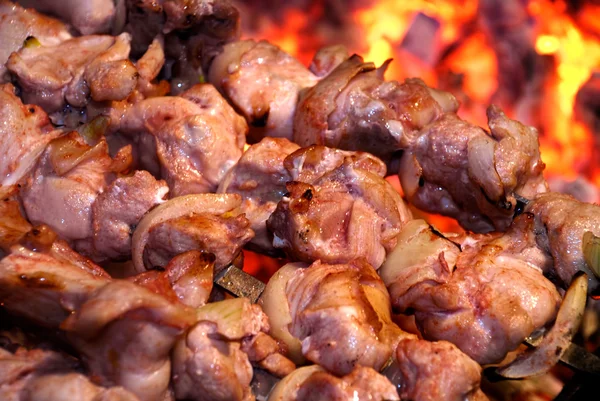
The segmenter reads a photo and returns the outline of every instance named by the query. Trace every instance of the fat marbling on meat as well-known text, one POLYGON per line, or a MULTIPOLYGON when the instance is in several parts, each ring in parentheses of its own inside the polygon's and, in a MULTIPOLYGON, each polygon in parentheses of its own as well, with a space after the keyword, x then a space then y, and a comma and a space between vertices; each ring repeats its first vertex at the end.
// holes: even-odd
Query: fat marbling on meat
POLYGON ((285 186, 287 182, 292 180, 291 176, 284 166, 284 159, 293 152, 299 149, 297 145, 284 138, 274 138, 266 137, 259 142, 249 147, 243 154, 234 167, 230 169, 219 185, 217 193, 235 193, 241 195, 243 199, 241 209, 251 223, 255 236, 247 245, 260 252, 270 254, 278 254, 272 245, 272 239, 266 227, 266 222, 287 190, 285 186))
POLYGON ((223 50, 213 61, 208 76, 210 82, 243 114, 251 128, 250 136, 255 142, 266 136, 292 139, 292 130, 293 118, 300 90, 315 85, 318 78, 297 60, 277 47, 265 41, 244 40, 230 43, 224 46, 223 50))
MULTIPOLYGON (((138 102, 127 110, 120 124, 120 132, 138 140, 142 137, 151 135, 149 145, 138 150, 141 155, 156 153, 161 177, 167 181, 172 197, 188 194, 210 192, 214 192, 227 172, 239 159, 243 152, 247 127, 245 121, 225 101, 212 85, 202 84, 195 86, 177 97, 155 97, 138 102)), ((151 170, 157 170, 154 166, 144 164, 145 159, 141 159, 142 167, 151 170)), ((157 160, 150 157, 148 163, 153 164, 157 160)))
POLYGON ((404 227, 398 238, 398 245, 379 272, 389 291, 394 311, 402 313, 414 313, 417 325, 426 340, 448 340, 481 365, 502 361, 508 352, 516 349, 523 340, 537 329, 541 329, 555 318, 561 298, 554 285, 543 276, 542 268, 550 261, 536 245, 533 230, 533 218, 529 213, 518 217, 508 233, 469 237, 453 238, 454 243, 440 235, 422 220, 413 220, 404 227))
POLYGON ((288 191, 267 221, 267 226, 273 233, 273 247, 282 249, 294 260, 309 262, 319 260, 328 263, 345 263, 363 256, 372 266, 379 267, 383 262, 387 253, 395 246, 396 236, 403 224, 411 218, 411 214, 394 188, 384 179, 385 165, 378 159, 365 153, 345 152, 317 146, 296 151, 284 161, 294 180, 286 185, 288 191))

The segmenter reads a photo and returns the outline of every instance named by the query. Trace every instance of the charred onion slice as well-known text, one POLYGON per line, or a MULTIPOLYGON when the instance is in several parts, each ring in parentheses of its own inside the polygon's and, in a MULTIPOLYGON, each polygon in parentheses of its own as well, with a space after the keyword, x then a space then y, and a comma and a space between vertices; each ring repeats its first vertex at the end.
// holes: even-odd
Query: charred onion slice
POLYGON ((582 241, 583 252, 585 261, 596 277, 600 278, 600 238, 589 231, 584 233, 582 241))
POLYGON ((587 296, 588 279, 586 273, 580 273, 573 280, 564 297, 554 325, 540 343, 538 347, 524 352, 509 364, 498 368, 497 373, 506 378, 522 378, 545 373, 557 363, 569 346, 580 325, 584 312, 587 296))
POLYGON ((241 196, 236 194, 194 194, 174 198, 154 208, 144 216, 138 225, 132 237, 132 260, 136 271, 140 273, 146 271, 143 259, 143 252, 148 241, 151 228, 166 221, 196 213, 223 214, 230 212, 241 205, 241 196))

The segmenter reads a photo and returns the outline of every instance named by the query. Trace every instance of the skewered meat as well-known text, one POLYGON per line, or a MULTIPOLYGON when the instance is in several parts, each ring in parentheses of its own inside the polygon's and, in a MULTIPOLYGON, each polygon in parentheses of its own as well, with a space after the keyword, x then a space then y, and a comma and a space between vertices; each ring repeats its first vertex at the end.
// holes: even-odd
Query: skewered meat
POLYGON ((456 217, 464 228, 477 231, 507 230, 516 209, 515 193, 528 198, 548 189, 542 175, 544 165, 540 159, 537 131, 507 118, 498 108, 492 107, 487 110, 491 135, 482 129, 461 120, 455 115, 459 103, 450 94, 429 88, 420 80, 408 80, 403 83, 385 82, 382 77, 386 65, 378 69, 371 63, 365 63, 359 56, 353 56, 301 96, 294 119, 294 141, 302 146, 317 144, 352 150, 364 150, 372 153, 390 163, 398 151, 403 150, 399 175, 406 195, 411 203, 426 211, 456 217))
POLYGON ((100 36, 94 35, 73 38, 52 46, 27 46, 12 54, 8 59, 7 68, 16 78, 22 90, 22 95, 26 102, 39 105, 50 113, 61 109, 67 104, 77 107, 82 107, 86 105, 90 96, 95 100, 123 100, 136 88, 138 73, 133 64, 128 60, 131 38, 127 33, 116 37, 104 35, 100 36))
POLYGON ((252 40, 232 42, 224 46, 223 52, 214 59, 209 72, 209 81, 243 114, 251 128, 250 136, 255 142, 266 136, 292 139, 292 130, 293 118, 300 90, 315 85, 318 79, 297 60, 277 47, 265 41, 256 42, 252 40))
POLYGON ((58 45, 60 42, 72 38, 66 25, 55 19, 43 15, 33 10, 25 9, 18 5, 8 0, 0 0, 0 37, 3 39, 0 43, 0 83, 9 81, 5 65, 11 53, 18 50, 26 44, 26 39, 30 37, 34 38, 43 45, 48 46, 58 45))
MULTIPOLYGON (((160 174, 168 183, 172 197, 193 193, 214 192, 226 173, 238 160, 242 154, 247 127, 243 119, 234 111, 211 85, 204 84, 195 86, 178 97, 158 97, 147 99, 137 103, 128 109, 121 122, 120 131, 131 136, 151 135, 155 143, 155 153, 160 164, 160 174)), ((142 166, 150 171, 156 170, 151 160, 147 165, 142 158, 142 166)), ((148 153, 153 149, 146 149, 148 153)))
POLYGON ((48 0, 18 0, 19 3, 25 7, 32 7, 41 12, 51 14, 64 20, 75 27, 78 31, 85 35, 101 33, 108 33, 111 29, 112 22, 115 18, 116 7, 113 0, 89 0, 85 1, 73 0, 58 1, 48 0))
POLYGON ((122 280, 114 280, 88 295, 87 301, 64 321, 61 326, 68 334, 70 341, 78 351, 91 373, 101 384, 109 386, 122 386, 138 396, 141 400, 154 401, 163 401, 168 394, 171 371, 170 352, 178 337, 182 333, 196 321, 193 310, 179 303, 173 303, 161 296, 132 283, 122 280))
POLYGON ((6 84, 0 86, 0 136, 0 168, 1 186, 9 186, 18 184, 34 165, 36 161, 48 143, 59 135, 59 131, 54 130, 46 114, 41 108, 33 105, 24 105, 14 93, 14 86, 6 84))
POLYGON ((95 385, 86 377, 81 374, 72 372, 76 365, 72 361, 54 352, 36 349, 30 350, 20 348, 13 354, 0 348, 0 399, 7 401, 62 401, 67 399, 75 401, 106 401, 110 400, 129 401, 138 401, 137 397, 121 387, 103 388, 95 385))
MULTIPOLYGON (((6 310, 13 314, 25 317, 40 325, 52 328, 57 328, 63 320, 85 300, 90 292, 104 285, 110 280, 110 276, 97 266, 83 263, 80 257, 61 241, 55 241, 46 252, 37 252, 20 245, 16 245, 11 248, 11 253, 0 261, 0 297, 6 310)), ((32 236, 41 236, 45 233, 38 229, 33 229, 32 236)))
POLYGON ((305 91, 299 100, 294 120, 294 133, 293 140, 301 146, 322 145, 344 149, 367 151, 389 162, 393 153, 404 148, 410 143, 412 131, 419 130, 445 112, 456 112, 458 104, 452 95, 429 88, 421 80, 409 80, 402 84, 395 82, 384 82, 383 77, 387 64, 378 69, 371 63, 364 63, 361 57, 354 55, 341 64, 315 86, 305 91))
MULTIPOLYGON (((115 177, 116 173, 125 170, 131 162, 131 147, 122 148, 113 159, 109 156, 107 142, 103 139, 93 146, 88 146, 76 131, 51 141, 41 157, 32 175, 21 190, 21 195, 25 211, 29 220, 35 224, 47 224, 62 238, 72 243, 77 250, 92 256, 96 253, 93 247, 94 236, 93 205, 98 196, 115 177)), ((126 194, 138 202, 141 198, 140 194, 132 192, 126 194)), ((124 208, 122 219, 127 219, 132 208, 124 208)), ((154 201, 155 195, 149 192, 150 204, 154 201)), ((101 232, 104 227, 97 227, 101 232)))
POLYGON ((340 377, 331 375, 318 366, 314 365, 297 369, 277 385, 269 396, 268 401, 307 401, 328 400, 345 401, 362 400, 387 401, 400 400, 393 384, 372 368, 357 366, 350 374, 340 377))
POLYGON ((131 255, 131 236, 135 227, 147 211, 161 203, 168 192, 168 187, 164 181, 158 181, 147 172, 139 169, 131 177, 121 177, 112 182, 96 199, 92 205, 93 237, 93 246, 94 252, 104 258, 115 260, 126 258, 131 255))
POLYGON ((272 245, 272 241, 267 230, 266 221, 273 212, 286 191, 285 183, 292 180, 290 174, 284 167, 284 159, 300 147, 284 138, 272 138, 266 137, 258 143, 251 146, 246 150, 236 165, 230 169, 219 185, 217 193, 237 193, 243 197, 241 208, 250 222, 256 236, 247 244, 253 248, 264 253, 272 254, 276 252, 272 245))
MULTIPOLYGON (((535 231, 537 244, 552 258, 553 262, 549 267, 552 271, 552 275, 557 275, 566 287, 570 284, 573 277, 579 271, 585 271, 590 279, 589 290, 594 290, 598 286, 594 273, 591 272, 584 259, 582 247, 582 239, 585 232, 591 232, 595 235, 600 236, 600 206, 581 202, 569 195, 550 192, 544 194, 540 194, 531 202, 527 205, 526 210, 535 216, 535 231)), ((547 268, 546 272, 550 273, 547 268)))
POLYGON ((296 367, 291 362, 279 354, 277 349, 261 346, 268 337, 264 332, 269 330, 268 319, 258 305, 251 305, 247 298, 237 298, 210 304, 198 310, 198 323, 177 343, 173 355, 173 381, 176 398, 194 400, 221 400, 225 401, 244 400, 254 400, 249 387, 253 372, 250 360, 264 368, 279 369, 279 374, 286 375, 296 367), (278 361, 274 366, 269 366, 272 361, 278 361))
POLYGON ((349 374, 358 365, 380 369, 388 360, 395 344, 403 333, 391 321, 389 314, 389 299, 386 289, 372 267, 365 262, 356 260, 350 263, 341 265, 328 265, 317 261, 307 268, 294 264, 286 265, 271 278, 261 301, 271 323, 271 336, 286 343, 292 359, 297 362, 302 362, 301 356, 322 366, 332 373, 339 375, 349 374))
POLYGON ((432 213, 440 213, 456 218, 463 227, 477 232, 505 231, 511 222, 517 206, 516 193, 528 199, 548 189, 542 174, 544 165, 540 158, 537 130, 509 119, 498 108, 491 106, 487 112, 491 136, 480 128, 461 120, 455 114, 445 114, 420 132, 409 152, 404 155, 399 174, 407 199, 417 207, 432 213))
POLYGON ((137 272, 144 272, 158 266, 163 268, 175 255, 195 249, 214 254, 216 258, 215 263, 215 273, 219 272, 234 260, 241 250, 242 246, 252 238, 253 234, 249 222, 240 211, 241 199, 238 194, 199 194, 175 198, 155 208, 142 219, 137 227, 132 240, 132 258, 137 272))
POLYGON ((144 273, 138 274, 130 278, 134 283, 149 289, 170 299, 175 299, 190 307, 197 308, 206 304, 209 298, 213 285, 214 256, 196 251, 189 251, 176 256, 165 266, 164 271, 151 270, 144 273))
POLYGON ((543 276, 542 269, 549 260, 536 246, 533 231, 533 217, 527 214, 519 217, 509 232, 503 235, 462 238, 459 246, 437 234, 422 219, 408 222, 398 238, 398 246, 380 270, 381 277, 389 289, 393 307, 398 312, 414 312, 417 324, 425 338, 431 340, 446 340, 456 345, 466 354, 481 364, 498 362, 510 351, 516 349, 521 342, 534 331, 543 327, 555 317, 561 297, 552 283, 543 276))
POLYGON ((432 342, 411 338, 407 338, 400 341, 396 350, 395 361, 394 365, 386 369, 386 375, 390 378, 390 369, 394 370, 392 382, 397 383, 402 399, 417 401, 455 401, 464 400, 473 401, 488 400, 479 387, 481 379, 481 367, 452 344, 446 341, 432 342))
POLYGON ((387 252, 395 246, 396 237, 401 227, 411 216, 399 195, 388 182, 381 178, 386 169, 376 158, 332 151, 317 147, 307 151, 301 150, 289 156, 285 163, 293 169, 291 175, 310 182, 293 181, 287 184, 288 195, 284 197, 268 220, 267 225, 274 235, 273 246, 282 249, 294 260, 310 262, 318 259, 328 263, 344 263, 363 256, 372 266, 379 267, 383 262, 387 252))

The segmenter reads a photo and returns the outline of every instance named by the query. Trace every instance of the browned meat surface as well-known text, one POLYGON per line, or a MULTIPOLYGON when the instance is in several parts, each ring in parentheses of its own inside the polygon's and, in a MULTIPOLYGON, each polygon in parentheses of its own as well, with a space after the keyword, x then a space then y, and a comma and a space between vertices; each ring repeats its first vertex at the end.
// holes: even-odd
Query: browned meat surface
POLYGON ((503 231, 509 226, 517 204, 515 196, 531 197, 548 189, 542 175, 544 165, 540 158, 537 131, 507 118, 497 107, 490 107, 487 112, 491 133, 457 118, 458 103, 452 95, 428 87, 418 79, 407 80, 403 83, 383 81, 384 65, 378 69, 371 63, 366 63, 358 56, 352 56, 317 84, 302 94, 294 120, 294 141, 301 146, 316 144, 344 149, 368 151, 390 164, 403 151, 399 174, 407 199, 419 209, 456 218, 464 228, 478 232, 503 231))
POLYGON ((565 286, 569 285, 575 273, 581 270, 586 272, 591 281, 590 290, 596 288, 598 284, 583 257, 582 237, 587 232, 592 232, 595 236, 600 236, 600 206, 593 204, 580 202, 568 195, 551 192, 538 195, 532 202, 527 205, 526 210, 535 216, 535 231, 537 243, 553 259, 553 265, 549 266, 554 276, 558 276, 565 286))
POLYGON ((215 272, 219 272, 234 260, 244 245, 252 238, 253 233, 250 227, 250 223, 242 213, 229 211, 222 214, 197 213, 165 221, 154 226, 150 230, 148 243, 144 251, 145 266, 165 266, 172 257, 180 253, 190 250, 198 250, 214 254, 216 258, 215 263, 215 272))
POLYGON ((2 251, 9 252, 11 247, 19 243, 33 227, 21 214, 20 204, 16 196, 18 189, 16 186, 12 187, 4 187, 0 186, 0 260, 3 256, 2 251))
POLYGON ((457 245, 437 234, 422 220, 415 220, 407 224, 398 238, 398 246, 379 271, 390 292, 393 307, 398 312, 412 311, 424 338, 431 340, 446 340, 458 346, 461 350, 480 364, 499 362, 510 351, 516 349, 521 342, 534 331, 543 327, 554 319, 561 299, 554 285, 543 276, 542 270, 549 260, 536 245, 533 230, 533 218, 529 213, 519 217, 507 234, 459 238, 462 253, 457 245))
POLYGON ((350 56, 346 47, 342 45, 332 45, 319 49, 315 55, 309 68, 311 72, 320 78, 327 76, 330 73, 343 62, 347 60, 350 56))
POLYGON ((5 65, 11 53, 17 51, 23 47, 28 37, 34 37, 41 44, 47 46, 53 46, 58 44, 63 41, 72 38, 66 25, 59 21, 41 14, 33 10, 25 9, 10 1, 6 0, 0 0, 0 38, 3 38, 0 42, 0 83, 9 81, 9 79, 5 65))
MULTIPOLYGON (((320 365, 332 373, 339 375, 349 374, 358 365, 381 369, 388 360, 394 346, 402 332, 389 321, 389 299, 386 289, 373 268, 366 263, 358 260, 348 264, 328 265, 317 261, 307 268, 297 268, 290 273, 285 289, 291 323, 288 327, 289 333, 302 343, 302 354, 309 360, 320 365)), ((272 300, 268 302, 281 302, 281 300, 272 300)))
POLYGON ((168 192, 168 187, 163 180, 158 181, 146 171, 138 170, 133 176, 117 178, 101 193, 97 197, 92 205, 93 241, 94 254, 101 259, 127 259, 131 254, 131 237, 133 230, 145 213, 153 207, 161 203, 168 192))
POLYGON ((373 369, 368 367, 357 366, 351 373, 341 377, 337 377, 325 371, 317 365, 298 368, 290 375, 280 382, 270 395, 267 401, 354 401, 358 400, 389 401, 400 400, 395 387, 390 381, 373 369))
POLYGON ((48 0, 17 0, 22 6, 34 8, 41 12, 50 14, 62 19, 73 26, 84 35, 88 35, 98 33, 106 33, 110 32, 116 11, 114 0, 88 0, 84 1, 76 0, 64 0, 60 1, 48 0))
POLYGON ((138 401, 137 397, 121 387, 102 388, 94 384, 86 377, 81 374, 72 372, 75 367, 74 361, 54 352, 37 349, 29 350, 20 348, 13 354, 0 348, 0 398, 4 401, 61 401, 65 400, 80 401, 138 401))
POLYGON ((299 156, 297 162, 290 163, 295 169, 291 174, 312 181, 310 184, 298 181, 287 183, 288 194, 279 203, 275 211, 267 221, 267 226, 274 234, 273 247, 282 249, 294 260, 310 262, 316 260, 321 260, 328 263, 345 263, 361 256, 377 269, 383 262, 387 254, 395 245, 397 236, 402 225, 412 216, 399 195, 388 182, 380 176, 382 164, 369 158, 355 160, 351 157, 345 157, 341 163, 339 152, 313 149, 317 153, 299 151, 288 158, 299 156), (332 156, 323 161, 318 157, 322 154, 332 156), (369 166, 370 170, 362 169, 369 166))
MULTIPOLYGON (((74 251, 70 250, 62 241, 57 241, 45 252, 37 252, 20 245, 13 246, 10 254, 0 260, 0 296, 4 308, 12 314, 23 316, 40 325, 56 329, 60 324, 79 304, 85 300, 90 292, 104 285, 110 280, 109 276, 98 267, 91 264, 86 265, 74 251)), ((37 229, 33 231, 33 235, 42 233, 37 229)), ((41 248, 40 244, 36 244, 35 248, 41 248)))
POLYGON ((394 379, 396 379, 401 398, 416 401, 471 401, 487 399, 480 389, 481 373, 481 367, 452 344, 446 341, 432 342, 416 339, 404 339, 399 342, 396 352, 394 369, 396 373, 394 379))
POLYGON ((0 148, 0 186, 9 186, 18 184, 25 175, 29 172, 48 143, 61 133, 54 130, 45 112, 37 106, 29 105, 24 105, 14 93, 14 87, 10 85, 0 85, 0 92, 0 148))
POLYGON ((153 270, 136 275, 130 278, 133 282, 163 296, 172 300, 177 300, 190 307, 197 308, 206 304, 209 298, 213 285, 214 256, 211 254, 202 253, 198 251, 189 251, 176 256, 165 266, 164 271, 153 270))
POLYGON ((209 79, 245 117, 251 128, 250 135, 255 142, 266 136, 292 138, 292 130, 293 118, 300 90, 316 84, 318 78, 297 60, 277 47, 265 41, 256 42, 252 40, 232 42, 224 46, 223 52, 216 57, 210 68, 209 79))
POLYGON ((54 45, 27 46, 12 54, 8 59, 7 68, 14 75, 22 90, 22 95, 26 102, 37 104, 50 113, 63 109, 66 104, 77 107, 83 107, 88 103, 90 95, 94 100, 123 100, 136 87, 138 72, 128 59, 131 38, 127 33, 119 36, 95 35, 76 37, 54 45))
POLYGON ((107 142, 103 139, 91 148, 78 134, 74 132, 51 141, 40 159, 32 175, 21 190, 23 205, 28 218, 34 224, 47 224, 62 238, 71 242, 77 250, 90 255, 94 255, 93 242, 94 231, 92 207, 97 197, 115 177, 115 173, 124 170, 129 164, 131 147, 123 148, 113 159, 109 156, 107 142))
POLYGON ((88 300, 62 323, 61 328, 67 331, 69 339, 80 354, 90 373, 101 385, 112 386, 121 386, 138 396, 142 401, 162 401, 170 394, 169 385, 171 374, 170 352, 178 337, 196 321, 194 311, 178 302, 174 303, 161 296, 139 286, 124 280, 116 280, 89 294, 88 300))
POLYGON ((352 167, 368 171, 381 177, 386 176, 386 166, 380 159, 366 152, 354 151, 344 151, 339 149, 322 146, 314 145, 296 151, 289 155, 284 161, 284 165, 290 174, 293 181, 298 181, 310 184, 318 182, 320 178, 344 164, 351 165, 352 167))
POLYGON ((303 147, 315 144, 350 150, 360 150, 369 152, 388 162, 394 152, 404 148, 410 139, 413 131, 421 128, 445 112, 455 112, 458 107, 456 100, 449 94, 433 90, 418 80, 410 80, 402 84, 394 81, 385 83, 382 78, 386 65, 377 70, 373 63, 364 63, 361 57, 355 55, 342 63, 316 85, 303 93, 298 104, 298 110, 294 118, 294 133, 293 140, 303 147))
POLYGON ((152 152, 154 147, 160 166, 160 174, 168 183, 172 197, 193 193, 213 192, 218 188, 219 183, 226 173, 238 160, 242 155, 247 127, 243 119, 234 111, 210 84, 195 85, 179 97, 158 97, 147 99, 137 103, 127 110, 121 122, 120 131, 137 138, 151 134, 154 143, 150 142, 150 146, 139 150, 141 167, 153 171, 155 162, 152 157, 148 160, 141 157, 149 157, 143 152, 152 152))
POLYGON ((456 218, 464 228, 479 232, 505 231, 511 223, 517 203, 515 194, 528 198, 534 197, 536 193, 548 191, 542 172, 545 166, 540 157, 537 131, 516 121, 508 119, 502 111, 492 105, 487 112, 491 135, 482 129, 460 119, 454 114, 446 114, 420 131, 414 143, 403 157, 399 174, 405 193, 410 203, 421 209, 434 213, 439 213, 456 218))
MULTIPOLYGON (((283 355, 281 348, 277 341, 264 332, 259 332, 258 334, 242 339, 241 348, 248 356, 248 358, 252 364, 261 368, 280 378, 282 378, 291 373, 296 367, 294 363, 283 355)), ((264 326, 263 330, 268 330, 264 326)))
POLYGON ((236 165, 230 169, 219 185, 217 193, 237 193, 243 197, 241 209, 251 223, 255 237, 247 244, 257 251, 270 254, 276 253, 272 245, 272 241, 266 226, 266 222, 287 190, 285 186, 286 182, 291 181, 291 176, 284 167, 284 159, 300 147, 284 138, 272 138, 266 137, 258 143, 251 146, 246 150, 236 165))
POLYGON ((270 349, 263 344, 268 337, 265 333, 269 328, 267 317, 258 305, 252 305, 247 298, 236 298, 209 304, 197 310, 198 322, 177 344, 173 353, 173 383, 176 399, 227 401, 244 400, 254 400, 249 386, 253 373, 250 361, 257 363, 262 367, 269 368, 269 360, 278 355, 278 365, 284 375, 294 369, 294 365, 274 349, 270 349))

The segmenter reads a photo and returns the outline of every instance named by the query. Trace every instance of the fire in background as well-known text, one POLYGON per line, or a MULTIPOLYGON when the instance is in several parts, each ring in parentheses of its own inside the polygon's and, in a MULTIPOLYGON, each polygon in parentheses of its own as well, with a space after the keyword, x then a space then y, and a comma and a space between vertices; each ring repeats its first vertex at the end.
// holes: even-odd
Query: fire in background
POLYGON ((419 76, 430 85, 450 91, 462 102, 460 116, 486 127, 485 108, 491 103, 498 104, 512 117, 538 128, 543 159, 547 165, 546 175, 553 189, 569 192, 586 201, 599 201, 600 170, 599 155, 600 145, 600 2, 580 0, 410 0, 406 1, 386 0, 294 0, 284 3, 272 0, 256 0, 240 4, 244 23, 244 36, 270 40, 308 65, 314 53, 324 45, 341 44, 379 65, 389 58, 394 59, 386 75, 387 79, 403 80, 408 77, 419 76))

